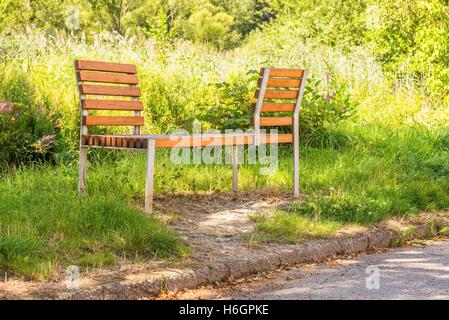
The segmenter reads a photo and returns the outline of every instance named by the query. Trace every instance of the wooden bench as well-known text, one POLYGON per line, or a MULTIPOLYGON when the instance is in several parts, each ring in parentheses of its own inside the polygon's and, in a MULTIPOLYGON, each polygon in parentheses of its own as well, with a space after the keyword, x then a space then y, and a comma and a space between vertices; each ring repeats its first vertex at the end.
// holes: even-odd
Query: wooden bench
POLYGON ((210 134, 181 136, 177 135, 163 135, 141 134, 141 128, 144 124, 144 118, 142 114, 144 108, 143 104, 139 99, 141 92, 138 86, 139 82, 135 65, 127 64, 79 60, 75 60, 75 70, 81 108, 80 141, 79 174, 78 190, 80 194, 84 192, 86 187, 87 153, 88 148, 100 148, 146 150, 147 154, 146 187, 145 192, 145 212, 151 212, 153 200, 154 164, 156 148, 223 146, 232 146, 232 154, 233 190, 237 192, 238 178, 238 145, 255 145, 275 143, 292 143, 294 160, 293 173, 294 196, 299 196, 299 130, 298 117, 307 77, 307 71, 300 69, 272 68, 262 68, 258 82, 258 89, 255 93, 256 102, 253 106, 254 114, 251 122, 254 127, 254 133, 234 134, 210 134), (91 126, 124 126, 133 127, 133 134, 125 135, 91 135, 87 129, 91 126), (260 127, 293 126, 293 133, 285 134, 261 134, 260 127), (91 110, 107 110, 128 111, 134 113, 129 116, 108 116, 88 115, 91 110), (288 117, 268 117, 260 115, 274 112, 288 112, 292 115, 288 117))

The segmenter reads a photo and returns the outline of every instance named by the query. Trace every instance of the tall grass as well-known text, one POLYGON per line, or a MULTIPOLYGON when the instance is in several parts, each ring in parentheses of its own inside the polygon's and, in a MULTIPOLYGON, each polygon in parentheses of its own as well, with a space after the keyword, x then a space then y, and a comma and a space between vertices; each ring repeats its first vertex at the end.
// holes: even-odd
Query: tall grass
MULTIPOLYGON (((188 128, 194 119, 206 119, 208 114, 224 108, 239 109, 250 109, 251 89, 230 107, 223 97, 222 89, 218 84, 225 82, 238 85, 248 72, 265 66, 302 67, 310 69, 310 77, 324 80, 327 73, 340 76, 351 84, 351 91, 355 93, 366 88, 375 91, 376 84, 383 82, 381 70, 366 50, 360 49, 349 56, 329 47, 290 40, 298 37, 292 29, 274 26, 250 37, 243 46, 232 51, 220 52, 208 46, 179 41, 171 45, 136 38, 127 39, 107 34, 97 35, 93 43, 87 43, 80 39, 63 37, 49 38, 38 32, 31 32, 25 35, 4 36, 0 41, 0 49, 3 54, 0 60, 0 96, 6 100, 39 104, 60 114, 60 122, 61 138, 70 150, 76 150, 78 130, 78 100, 74 76, 73 63, 76 58, 80 58, 133 63, 138 65, 142 98, 145 105, 144 115, 146 122, 144 132, 151 133, 169 132, 177 128, 188 128), (18 95, 16 90, 9 85, 9 79, 16 78, 23 75, 18 85, 30 89, 24 94, 18 95)), ((248 85, 254 86, 254 79, 248 79, 248 85)), ((205 128, 209 125, 205 120, 205 128)))

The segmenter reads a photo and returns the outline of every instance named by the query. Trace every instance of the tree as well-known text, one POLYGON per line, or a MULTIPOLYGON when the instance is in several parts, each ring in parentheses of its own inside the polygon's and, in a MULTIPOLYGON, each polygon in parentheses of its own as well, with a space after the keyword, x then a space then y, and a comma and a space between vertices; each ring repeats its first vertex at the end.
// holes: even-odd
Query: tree
POLYGON ((124 34, 124 20, 126 16, 134 7, 137 3, 137 1, 131 0, 88 0, 91 6, 92 14, 95 18, 95 21, 99 22, 98 28, 102 29, 105 25, 107 30, 114 31, 119 34, 124 34))
POLYGON ((226 45, 226 40, 228 40, 230 35, 228 33, 234 22, 233 17, 225 12, 222 11, 218 8, 209 4, 202 7, 202 8, 191 15, 188 20, 188 36, 194 40, 200 42, 210 43, 222 48, 226 45))
POLYGON ((0 3, 0 33, 3 34, 8 33, 14 30, 20 31, 24 30, 25 23, 29 20, 29 13, 26 0, 2 0, 0 3))
POLYGON ((386 71, 395 78, 405 78, 414 82, 421 83, 427 91, 427 95, 438 100, 447 95, 447 83, 449 83, 449 29, 449 6, 446 0, 377 0, 372 4, 377 8, 379 16, 379 24, 368 32, 367 38, 372 48, 386 71))

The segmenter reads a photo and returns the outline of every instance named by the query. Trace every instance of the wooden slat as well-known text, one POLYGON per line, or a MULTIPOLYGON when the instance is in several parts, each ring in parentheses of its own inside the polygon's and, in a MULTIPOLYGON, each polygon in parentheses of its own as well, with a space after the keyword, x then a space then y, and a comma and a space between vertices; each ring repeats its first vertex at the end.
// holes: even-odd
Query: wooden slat
MULTIPOLYGON (((301 83, 301 79, 284 79, 277 78, 273 79, 269 79, 267 83, 267 87, 278 88, 290 88, 288 87, 295 88, 299 88, 301 83)), ((258 86, 260 87, 262 81, 261 77, 258 81, 258 86)))
POLYGON ((304 73, 304 70, 302 69, 282 68, 270 68, 270 78, 273 77, 277 77, 296 78, 302 78, 304 73))
MULTIPOLYGON (((294 111, 295 103, 266 103, 262 104, 261 112, 292 112, 294 111)), ((253 109, 255 108, 255 104, 253 104, 253 109)))
POLYGON ((135 74, 137 73, 137 69, 135 65, 129 64, 114 63, 106 62, 94 61, 80 60, 76 60, 75 65, 77 70, 85 70, 96 71, 113 72, 122 73, 135 74))
POLYGON ((140 101, 133 101, 111 100, 104 100, 86 99, 81 101, 84 109, 97 110, 122 110, 139 111, 143 111, 143 103, 140 101))
MULTIPOLYGON (((253 135, 230 138, 229 136, 219 135, 220 136, 210 137, 205 136, 201 137, 185 136, 176 136, 174 139, 166 136, 160 137, 155 137, 157 149, 158 148, 189 147, 195 146, 196 147, 235 145, 250 145, 254 143, 254 137, 253 135)), ((127 137, 105 136, 105 147, 122 148, 126 147, 129 148, 146 149, 148 140, 144 138, 132 137, 127 137)), ((269 135, 260 135, 262 145, 263 144, 278 143, 291 143, 293 140, 293 134, 277 134, 272 137, 269 135)), ((94 139, 98 139, 99 136, 89 136, 83 140, 87 140, 89 145, 93 145, 92 142, 94 139)))
POLYGON ((83 116, 83 125, 90 126, 140 126, 144 125, 144 117, 128 116, 83 116))
POLYGON ((261 117, 260 120, 260 126, 291 126, 293 123, 293 119, 290 117, 261 117))
POLYGON ((135 140, 136 139, 132 138, 128 140, 128 148, 135 148, 135 140))
POLYGON ((137 75, 133 74, 108 73, 84 71, 79 71, 79 81, 97 82, 106 83, 128 84, 133 85, 138 84, 138 79, 137 75))
MULTIPOLYGON (((200 138, 188 137, 179 137, 177 141, 171 141, 174 139, 165 138, 156 140, 156 148, 171 148, 175 146, 180 147, 203 146, 211 146, 238 145, 250 145, 254 143, 254 136, 248 136, 231 139, 228 137, 223 136, 221 137, 210 138, 204 137, 200 138)), ((260 135, 260 141, 262 144, 271 143, 289 143, 293 141, 293 137, 292 134, 278 134, 276 141, 271 141, 270 135, 260 135)))
POLYGON ((88 85, 82 84, 80 89, 82 94, 89 95, 93 95, 116 96, 123 96, 138 97, 141 95, 139 87, 132 87, 114 86, 92 85, 88 85))
MULTIPOLYGON (((299 91, 295 90, 294 91, 288 90, 267 90, 264 95, 264 99, 296 99, 298 95, 299 91)), ((259 93, 259 90, 256 90, 255 97, 258 97, 259 93)))

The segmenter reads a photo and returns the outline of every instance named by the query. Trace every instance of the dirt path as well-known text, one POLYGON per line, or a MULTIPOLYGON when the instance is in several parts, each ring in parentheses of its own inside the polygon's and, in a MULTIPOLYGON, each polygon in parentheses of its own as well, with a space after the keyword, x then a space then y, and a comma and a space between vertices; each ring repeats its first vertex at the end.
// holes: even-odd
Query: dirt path
MULTIPOLYGON (((242 192, 237 194, 227 193, 213 193, 209 195, 190 195, 185 198, 177 197, 164 199, 163 204, 161 218, 169 220, 170 226, 180 234, 188 243, 192 250, 190 258, 192 263, 197 262, 202 264, 206 261, 213 263, 234 260, 236 252, 247 257, 258 256, 259 252, 250 247, 244 239, 254 231, 254 223, 250 221, 249 216, 262 213, 287 204, 292 200, 288 193, 271 190, 266 191, 242 192)), ((262 246, 258 249, 263 250, 262 246)))
POLYGON ((438 241, 429 241, 422 245, 394 249, 379 253, 364 255, 357 257, 340 260, 334 260, 324 264, 306 265, 246 279, 222 288, 203 288, 161 298, 194 299, 299 299, 303 300, 316 299, 449 299, 449 239, 438 241))

